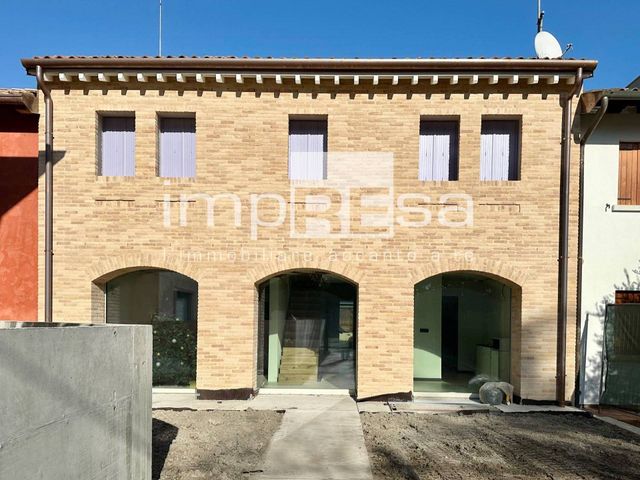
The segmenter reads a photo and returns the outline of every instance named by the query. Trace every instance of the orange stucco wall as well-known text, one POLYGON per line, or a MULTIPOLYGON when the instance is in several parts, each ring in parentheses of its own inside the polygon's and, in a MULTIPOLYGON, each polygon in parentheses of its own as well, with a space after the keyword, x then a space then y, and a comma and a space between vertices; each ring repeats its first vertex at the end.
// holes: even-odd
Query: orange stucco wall
POLYGON ((13 109, 0 108, 0 320, 37 320, 37 257, 38 200, 37 196, 38 174, 38 116, 21 113, 13 109))

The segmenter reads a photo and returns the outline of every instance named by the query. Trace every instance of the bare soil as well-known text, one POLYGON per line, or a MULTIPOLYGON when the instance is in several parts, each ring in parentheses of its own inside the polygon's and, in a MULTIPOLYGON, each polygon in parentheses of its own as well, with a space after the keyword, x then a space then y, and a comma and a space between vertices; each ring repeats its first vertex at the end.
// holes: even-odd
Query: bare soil
POLYGON ((388 413, 363 413, 361 417, 366 444, 371 460, 375 479, 395 480, 408 479, 640 479, 640 437, 599 420, 579 415, 526 414, 508 415, 504 414, 438 415, 388 413))
POLYGON ((172 480, 213 479, 219 480, 250 478, 259 469, 261 461, 271 438, 280 425, 283 414, 273 411, 186 411, 154 410, 153 415, 153 480, 172 480))

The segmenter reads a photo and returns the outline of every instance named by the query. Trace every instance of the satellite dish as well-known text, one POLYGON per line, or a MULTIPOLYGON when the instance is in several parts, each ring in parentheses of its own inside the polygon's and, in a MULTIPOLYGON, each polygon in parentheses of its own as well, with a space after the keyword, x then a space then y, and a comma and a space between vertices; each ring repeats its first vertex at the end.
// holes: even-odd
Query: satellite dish
POLYGON ((540 31, 535 38, 535 50, 538 58, 557 59, 562 57, 564 53, 558 41, 551 33, 544 31, 540 31))

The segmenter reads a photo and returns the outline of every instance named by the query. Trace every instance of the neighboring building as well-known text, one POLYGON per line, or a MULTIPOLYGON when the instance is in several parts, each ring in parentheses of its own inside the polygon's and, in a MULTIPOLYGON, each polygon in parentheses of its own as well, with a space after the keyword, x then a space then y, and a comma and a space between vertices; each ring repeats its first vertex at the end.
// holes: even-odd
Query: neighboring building
MULTIPOLYGON (((22 61, 30 75, 40 66, 54 102, 55 149, 61 157, 55 166, 54 279, 53 312, 56 321, 153 323, 155 384, 196 386, 202 398, 246 397, 260 388, 354 389, 358 398, 436 391, 470 391, 470 378, 480 373, 512 382, 519 397, 529 400, 554 400, 556 389, 556 365, 560 181, 563 99, 580 87, 578 72, 589 78, 597 63, 584 60, 491 59, 315 59, 91 57, 38 57, 22 61)), ((575 375, 576 262, 579 155, 576 147, 572 157, 567 379, 575 375)))
MULTIPOLYGON (((607 89, 583 93, 580 104, 580 128, 584 143, 583 217, 582 254, 581 308, 580 314, 582 335, 580 389, 580 402, 586 404, 600 403, 603 350, 603 327, 606 316, 610 322, 620 322, 614 332, 610 329, 609 346, 618 350, 617 361, 625 361, 609 369, 609 373, 625 377, 628 384, 624 389, 627 395, 635 394, 635 404, 640 406, 640 307, 620 307, 621 304, 640 304, 640 78, 626 88, 607 89), (628 319, 614 319, 616 312, 625 312, 620 315, 628 319), (618 338, 624 329, 625 338, 618 338)), ((604 399, 608 403, 622 401, 619 390, 615 398, 604 399)), ((616 379, 612 377, 608 395, 614 394, 616 379)))
POLYGON ((38 107, 36 91, 23 89, 0 89, 0 320, 35 321, 38 316, 38 298, 37 294, 38 274, 38 255, 37 251, 38 225, 38 107))

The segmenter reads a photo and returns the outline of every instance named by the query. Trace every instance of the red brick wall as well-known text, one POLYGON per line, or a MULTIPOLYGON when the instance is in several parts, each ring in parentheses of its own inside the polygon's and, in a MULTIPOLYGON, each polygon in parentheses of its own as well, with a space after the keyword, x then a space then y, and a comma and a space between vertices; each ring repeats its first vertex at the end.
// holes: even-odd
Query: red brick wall
POLYGON ((20 113, 10 108, 0 108, 0 320, 37 320, 37 290, 38 273, 37 269, 38 209, 38 116, 20 113))

